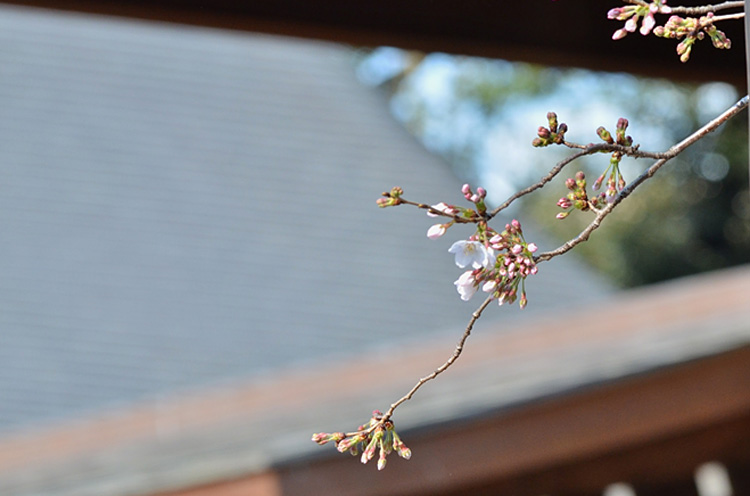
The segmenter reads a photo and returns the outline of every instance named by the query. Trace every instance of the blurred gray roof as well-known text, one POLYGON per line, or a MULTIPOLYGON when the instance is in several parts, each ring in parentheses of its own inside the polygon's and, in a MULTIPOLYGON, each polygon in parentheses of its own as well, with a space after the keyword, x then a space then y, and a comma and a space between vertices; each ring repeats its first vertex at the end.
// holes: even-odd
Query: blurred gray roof
MULTIPOLYGON (((428 154, 388 116, 385 96, 356 82, 356 51, 335 45, 222 31, 3 7, 0 11, 0 324, 0 434, 223 383, 244 380, 281 369, 361 353, 444 332, 460 332, 475 305, 460 302, 451 283, 460 274, 445 250, 461 231, 433 243, 423 236, 431 221, 416 210, 375 208, 378 193, 399 183, 410 198, 423 201, 458 200, 460 184, 442 161, 428 154)), ((528 312, 558 303, 566 278, 576 271, 579 282, 575 297, 592 298, 605 286, 571 262, 551 264, 540 271, 528 312)))

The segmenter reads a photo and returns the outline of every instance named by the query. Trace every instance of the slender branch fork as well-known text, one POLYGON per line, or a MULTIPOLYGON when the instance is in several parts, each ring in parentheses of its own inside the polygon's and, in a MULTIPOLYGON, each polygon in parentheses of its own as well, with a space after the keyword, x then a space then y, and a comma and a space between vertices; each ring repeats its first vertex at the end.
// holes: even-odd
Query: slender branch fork
MULTIPOLYGON (((576 159, 593 153, 619 151, 633 157, 658 159, 649 168, 624 188, 620 192, 607 206, 597 211, 594 220, 577 236, 556 249, 535 256, 535 262, 547 261, 568 251, 589 238, 591 234, 614 209, 639 186, 654 175, 666 163, 677 156, 690 146, 718 128, 722 124, 738 114, 748 106, 747 94, 731 107, 696 131, 664 152, 659 153, 639 151, 637 146, 631 147, 606 144, 577 145, 570 143, 563 143, 572 148, 581 148, 578 152, 557 163, 539 182, 515 194, 486 216, 487 220, 506 208, 517 199, 542 187, 558 174, 567 165, 576 159)), ((392 404, 385 414, 381 417, 380 423, 388 421, 399 406, 410 399, 423 385, 432 380, 445 371, 459 358, 474 326, 493 299, 489 296, 474 312, 451 356, 440 366, 431 373, 423 377, 403 396, 392 404)), ((439 215, 452 217, 427 205, 404 200, 403 203, 413 205, 439 215)), ((374 426, 365 431, 372 431, 374 426)), ((353 435, 358 433, 350 433, 346 435, 353 435)), ((467 222, 466 218, 460 221, 467 222)))

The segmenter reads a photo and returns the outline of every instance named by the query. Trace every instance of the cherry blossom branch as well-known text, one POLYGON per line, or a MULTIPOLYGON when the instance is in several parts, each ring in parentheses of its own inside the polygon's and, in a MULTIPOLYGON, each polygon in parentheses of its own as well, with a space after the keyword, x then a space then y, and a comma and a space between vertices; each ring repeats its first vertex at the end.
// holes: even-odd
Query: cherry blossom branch
POLYGON ((594 219, 579 235, 552 251, 540 253, 534 257, 535 262, 539 263, 563 254, 569 251, 577 245, 587 240, 593 231, 597 229, 605 218, 626 198, 638 187, 644 182, 652 177, 662 166, 708 134, 714 131, 721 125, 736 115, 748 106, 748 94, 731 107, 680 142, 674 145, 664 152, 656 162, 628 185, 620 191, 613 201, 597 212, 594 219))
POLYGON ((696 7, 671 7, 667 5, 667 0, 653 0, 649 2, 642 0, 622 0, 628 5, 611 9, 607 14, 608 19, 625 21, 624 25, 613 33, 612 39, 618 40, 637 30, 644 36, 652 33, 658 37, 681 40, 675 49, 682 63, 689 61, 693 46, 699 40, 709 37, 713 46, 719 49, 730 49, 731 41, 724 32, 717 29, 716 24, 723 21, 740 19, 745 16, 744 9, 745 1, 729 1, 719 4, 696 7), (716 16, 714 12, 741 7, 743 11, 738 13, 716 16), (659 14, 671 14, 666 23, 658 26, 655 16, 659 14), (687 14, 687 17, 681 18, 678 14, 687 14))
MULTIPOLYGON (((638 187, 653 176, 668 162, 748 106, 748 95, 680 142, 663 152, 643 152, 625 133, 629 122, 621 117, 613 137, 603 126, 596 131, 604 143, 583 145, 565 141, 566 124, 558 124, 556 113, 548 113, 549 127, 540 127, 532 145, 541 147, 553 144, 562 145, 579 151, 560 161, 537 182, 513 195, 492 211, 488 211, 485 203, 486 191, 478 187, 475 193, 467 183, 461 188, 465 199, 474 204, 474 209, 442 203, 431 205, 405 200, 401 187, 394 187, 377 201, 378 206, 387 207, 405 204, 425 210, 430 217, 448 217, 450 221, 429 227, 426 235, 432 239, 440 237, 455 223, 476 224, 476 232, 466 240, 456 241, 448 251, 455 255, 456 266, 467 269, 454 283, 462 300, 469 300, 480 288, 489 295, 473 313, 459 341, 448 359, 431 373, 419 379, 407 393, 390 405, 385 414, 376 410, 368 423, 360 426, 356 432, 315 433, 311 439, 320 444, 334 442, 338 450, 356 455, 362 450, 361 462, 367 463, 379 448, 378 470, 385 468, 387 455, 394 451, 407 460, 412 454, 396 432, 391 418, 398 407, 412 398, 421 387, 447 370, 458 360, 476 323, 492 301, 513 303, 520 296, 520 308, 526 306, 525 278, 537 272, 536 264, 566 253, 589 238, 611 212, 638 187), (569 210, 556 216, 561 219, 566 217, 572 209, 591 210, 596 214, 593 221, 576 236, 554 250, 535 255, 536 245, 525 240, 519 222, 514 220, 500 233, 488 225, 489 221, 517 200, 545 186, 575 159, 597 153, 611 153, 608 169, 594 182, 594 189, 599 189, 608 173, 607 192, 592 198, 587 196, 585 175, 581 172, 566 181, 569 194, 558 201, 558 206, 569 210), (619 164, 623 156, 657 160, 628 185, 620 172, 619 164)), ((716 48, 730 48, 731 42, 713 25, 718 21, 743 18, 745 12, 716 16, 715 12, 744 6, 745 1, 731 1, 703 7, 668 7, 665 0, 622 0, 633 6, 610 9, 608 18, 626 21, 625 26, 615 32, 612 39, 618 39, 636 30, 639 19, 643 18, 640 31, 643 36, 653 31, 657 36, 682 39, 677 49, 681 61, 687 61, 694 42, 708 35, 716 48), (699 19, 672 16, 664 26, 655 27, 654 14, 670 14, 704 15, 699 19)))

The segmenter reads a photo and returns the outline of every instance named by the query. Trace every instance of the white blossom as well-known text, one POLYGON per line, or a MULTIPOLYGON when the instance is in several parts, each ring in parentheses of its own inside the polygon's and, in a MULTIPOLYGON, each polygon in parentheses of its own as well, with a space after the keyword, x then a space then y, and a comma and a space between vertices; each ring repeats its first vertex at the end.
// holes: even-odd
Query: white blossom
MULTIPOLYGON (((440 202, 440 203, 431 206, 431 208, 437 211, 445 213, 453 213, 451 208, 446 204, 444 202, 440 202)), ((428 210, 426 214, 430 217, 436 217, 439 215, 433 212, 428 210)))
POLYGON ((477 241, 468 241, 463 240, 455 242, 449 249, 449 252, 455 254, 455 263, 460 268, 465 268, 469 265, 475 269, 489 266, 493 261, 493 257, 494 253, 492 249, 488 249, 481 243, 477 241))
POLYGON ((474 272, 470 270, 463 273, 454 283, 459 294, 462 300, 466 301, 470 300, 472 296, 476 293, 477 289, 477 285, 474 283, 476 282, 473 273, 474 272))

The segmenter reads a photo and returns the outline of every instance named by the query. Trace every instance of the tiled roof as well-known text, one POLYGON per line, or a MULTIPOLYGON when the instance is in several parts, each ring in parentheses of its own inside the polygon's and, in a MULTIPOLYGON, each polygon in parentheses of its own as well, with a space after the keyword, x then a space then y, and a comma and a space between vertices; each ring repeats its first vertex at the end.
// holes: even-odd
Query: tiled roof
MULTIPOLYGON (((331 362, 461 330, 474 305, 460 302, 451 283, 459 273, 446 251, 451 239, 431 242, 423 235, 430 222, 421 212, 374 207, 379 192, 399 183, 414 200, 434 201, 458 197, 460 184, 442 161, 428 154, 389 117, 384 96, 357 83, 354 76, 355 51, 339 46, 254 35, 2 7, 0 18, 0 396, 0 433, 6 434, 149 401, 156 405, 177 393, 247 381, 291 367, 302 368, 318 361, 331 362)), ((608 287, 570 261, 545 265, 537 277, 528 313, 573 301, 563 297, 566 278, 575 272, 578 283, 573 299, 595 298, 608 287)))
MULTIPOLYGON (((309 441, 311 431, 350 429, 364 421, 372 407, 384 407, 408 390, 418 377, 432 370, 448 356, 454 341, 443 335, 418 348, 400 348, 391 353, 358 357, 298 373, 280 374, 239 387, 216 390, 140 407, 0 443, 0 493, 13 496, 118 496, 207 486, 194 494, 213 494, 209 484, 245 480, 247 484, 220 494, 264 495, 283 494, 346 494, 356 487, 356 494, 405 494, 403 487, 424 487, 425 480, 463 479, 467 476, 446 463, 453 449, 475 460, 484 457, 482 447, 445 445, 462 442, 451 429, 471 419, 523 415, 524 407, 569 394, 597 389, 607 396, 610 383, 742 347, 745 356, 750 342, 750 267, 742 267, 632 291, 596 305, 562 310, 552 315, 478 325, 460 361, 396 412, 395 421, 406 442, 413 448, 433 444, 433 449, 418 449, 410 462, 394 459, 383 474, 328 446, 320 447, 309 441), (331 470, 315 471, 315 466, 347 464, 347 469, 330 478, 331 470), (299 490, 281 491, 286 473, 299 490)), ((713 405, 701 407, 701 385, 693 395, 680 391, 681 404, 690 399, 690 424, 686 426, 679 410, 672 415, 682 419, 681 428, 703 428, 713 405)), ((748 398, 726 398, 727 388, 719 388, 717 409, 731 416, 747 409, 748 398)), ((524 440, 515 435, 498 451, 512 454, 514 442, 526 449, 540 434, 524 440)), ((568 434, 547 431, 556 440, 545 458, 560 456, 560 438, 573 445, 568 434)), ((675 399, 674 393, 652 389, 643 402, 652 403, 659 398, 675 399)), ((618 426, 619 411, 602 410, 604 425, 618 426)), ((750 370, 746 366, 731 374, 739 384, 750 370)), ((665 404, 661 413, 662 421, 680 404, 665 404)), ((636 430, 642 434, 650 419, 639 417, 636 430)), ((621 429, 633 433, 633 423, 626 423, 621 429)), ((580 422, 572 421, 571 430, 581 429, 580 422)), ((562 452, 575 451, 568 443, 562 452)))

